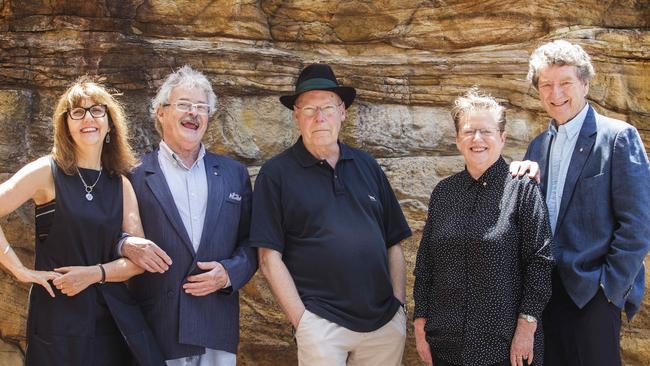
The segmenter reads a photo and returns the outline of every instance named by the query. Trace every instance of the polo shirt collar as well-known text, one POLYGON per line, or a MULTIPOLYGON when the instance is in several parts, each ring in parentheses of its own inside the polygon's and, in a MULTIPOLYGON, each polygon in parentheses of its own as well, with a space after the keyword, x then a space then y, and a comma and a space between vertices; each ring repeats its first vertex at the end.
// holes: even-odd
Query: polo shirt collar
MULTIPOLYGON (((317 164, 322 161, 315 157, 305 148, 302 137, 301 135, 291 149, 292 153, 302 167, 309 167, 317 164)), ((353 156, 351 148, 344 144, 337 141, 340 151, 339 161, 346 160, 352 160, 353 156)))

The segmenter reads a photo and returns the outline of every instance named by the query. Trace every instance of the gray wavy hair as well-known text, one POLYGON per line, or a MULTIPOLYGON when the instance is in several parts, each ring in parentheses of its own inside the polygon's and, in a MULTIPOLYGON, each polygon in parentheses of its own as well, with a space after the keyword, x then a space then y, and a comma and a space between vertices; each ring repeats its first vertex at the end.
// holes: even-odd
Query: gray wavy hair
POLYGON ((213 90, 210 82, 202 72, 195 70, 190 65, 185 65, 169 75, 168 75, 163 83, 158 90, 156 96, 151 100, 150 111, 151 116, 155 122, 155 128, 162 137, 162 129, 156 115, 157 109, 161 106, 168 103, 170 94, 175 87, 182 86, 190 88, 199 88, 205 93, 208 99, 208 104, 210 108, 209 117, 215 113, 217 97, 213 90))
POLYGON ((580 80, 584 82, 588 82, 594 77, 595 73, 590 57, 580 45, 570 43, 564 40, 555 40, 539 47, 531 54, 527 78, 537 90, 539 78, 539 72, 545 67, 551 65, 566 66, 576 66, 580 80))
POLYGON ((487 112, 491 115, 498 126, 499 130, 504 131, 506 123, 505 112, 505 108, 498 103, 495 98, 480 91, 475 85, 467 91, 464 95, 459 97, 454 101, 454 105, 451 111, 452 118, 454 122, 456 133, 459 132, 462 119, 474 113, 483 111, 487 112))

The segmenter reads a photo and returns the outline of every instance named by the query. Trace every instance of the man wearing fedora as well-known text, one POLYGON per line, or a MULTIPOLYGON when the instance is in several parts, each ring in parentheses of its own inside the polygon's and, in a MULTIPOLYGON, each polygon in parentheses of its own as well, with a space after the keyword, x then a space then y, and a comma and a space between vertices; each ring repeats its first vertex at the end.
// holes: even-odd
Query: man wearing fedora
POLYGON ((331 68, 324 64, 313 64, 304 69, 297 80, 294 94, 280 97, 283 105, 292 110, 301 135, 294 145, 265 163, 260 171, 255 184, 249 245, 258 248, 260 267, 280 305, 294 328, 300 365, 401 365, 406 332, 405 289, 405 264, 400 242, 412 234, 384 172, 371 156, 338 141, 339 133, 348 108, 356 96, 356 89, 339 85, 331 68))

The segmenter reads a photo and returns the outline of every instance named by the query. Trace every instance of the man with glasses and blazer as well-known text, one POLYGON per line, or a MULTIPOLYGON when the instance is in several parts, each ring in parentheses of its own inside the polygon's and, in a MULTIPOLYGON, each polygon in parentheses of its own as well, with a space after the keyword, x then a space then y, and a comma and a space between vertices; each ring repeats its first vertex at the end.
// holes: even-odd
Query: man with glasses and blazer
POLYGON ((130 289, 138 300, 167 361, 167 366, 235 366, 239 337, 239 313, 238 290, 243 287, 256 271, 257 265, 255 250, 241 246, 248 238, 250 218, 251 188, 248 172, 245 166, 229 158, 208 152, 201 142, 209 120, 215 109, 216 97, 208 80, 204 74, 185 66, 168 76, 152 102, 152 112, 156 127, 162 138, 158 149, 142 157, 142 163, 134 172, 131 179, 138 200, 145 236, 158 245, 125 241, 120 253, 148 271, 130 281, 130 289))

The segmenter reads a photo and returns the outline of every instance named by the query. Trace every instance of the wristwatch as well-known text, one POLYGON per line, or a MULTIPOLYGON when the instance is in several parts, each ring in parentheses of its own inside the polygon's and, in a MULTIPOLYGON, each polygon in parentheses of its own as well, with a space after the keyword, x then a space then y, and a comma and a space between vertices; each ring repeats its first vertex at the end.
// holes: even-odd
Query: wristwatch
POLYGON ((529 323, 536 323, 537 321, 537 319, 533 316, 526 314, 520 313, 518 317, 519 319, 523 319, 527 321, 529 323))

